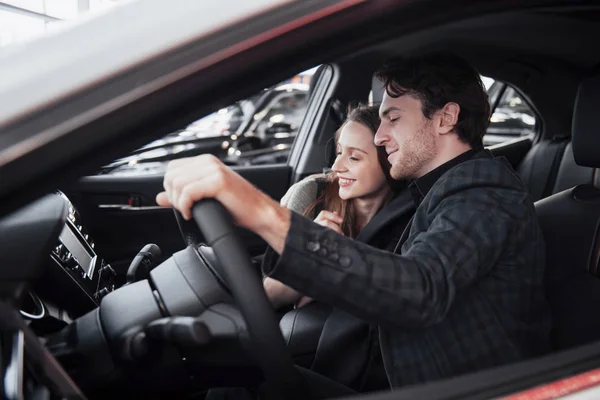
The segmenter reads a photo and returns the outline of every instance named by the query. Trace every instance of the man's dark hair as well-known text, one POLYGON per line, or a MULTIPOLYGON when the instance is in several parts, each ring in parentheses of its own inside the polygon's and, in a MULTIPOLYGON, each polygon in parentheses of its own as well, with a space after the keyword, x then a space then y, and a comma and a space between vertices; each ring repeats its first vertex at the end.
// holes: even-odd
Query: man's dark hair
POLYGON ((490 110, 487 93, 478 72, 465 61, 456 55, 448 53, 436 53, 413 58, 398 58, 387 61, 376 74, 377 78, 382 81, 388 95, 396 98, 407 94, 421 100, 423 114, 427 119, 431 119, 434 113, 442 108, 449 102, 457 103, 460 107, 460 111, 455 129, 460 139, 475 148, 483 147, 482 138, 489 124, 490 110))

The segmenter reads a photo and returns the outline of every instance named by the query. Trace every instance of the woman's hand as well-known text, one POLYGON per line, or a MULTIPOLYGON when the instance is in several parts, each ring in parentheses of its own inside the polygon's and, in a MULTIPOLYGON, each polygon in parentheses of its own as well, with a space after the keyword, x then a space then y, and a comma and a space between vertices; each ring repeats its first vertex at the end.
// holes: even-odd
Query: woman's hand
POLYGON ((302 295, 293 289, 274 279, 267 276, 263 282, 264 288, 268 298, 275 309, 294 304, 302 300, 302 295))
POLYGON ((314 222, 318 224, 329 228, 342 235, 344 234, 341 228, 343 220, 337 212, 332 212, 323 210, 319 214, 315 219, 314 222))

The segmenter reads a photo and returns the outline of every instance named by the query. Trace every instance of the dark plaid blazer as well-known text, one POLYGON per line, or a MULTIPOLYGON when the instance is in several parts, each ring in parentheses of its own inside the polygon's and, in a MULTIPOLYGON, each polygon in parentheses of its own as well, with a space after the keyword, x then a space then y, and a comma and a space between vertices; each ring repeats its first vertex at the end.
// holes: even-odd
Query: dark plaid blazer
POLYGON ((331 304, 379 326, 382 355, 390 384, 395 387, 454 376, 535 356, 549 350, 550 311, 543 295, 545 252, 544 242, 532 202, 521 181, 504 158, 495 158, 487 151, 481 151, 443 172, 421 199, 403 242, 393 251, 384 251, 340 235, 297 214, 293 214, 284 249, 278 260, 266 261, 263 272, 306 295, 331 304))

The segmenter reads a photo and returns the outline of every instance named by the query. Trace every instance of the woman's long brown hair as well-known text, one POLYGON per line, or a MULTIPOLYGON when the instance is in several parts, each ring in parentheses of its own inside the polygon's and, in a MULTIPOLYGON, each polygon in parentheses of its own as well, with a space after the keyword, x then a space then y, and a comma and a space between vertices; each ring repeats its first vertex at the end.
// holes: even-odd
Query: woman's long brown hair
MULTIPOLYGON (((353 200, 344 200, 339 197, 339 185, 334 172, 332 171, 326 175, 327 182, 325 187, 315 201, 306 208, 303 215, 313 219, 317 216, 314 214, 318 206, 321 205, 321 209, 337 213, 342 217, 343 221, 341 228, 344 234, 348 237, 355 238, 359 230, 356 224, 356 211, 353 204, 353 200)), ((347 118, 335 134, 335 141, 337 145, 341 131, 348 122, 355 122, 367 126, 374 136, 380 126, 380 119, 378 113, 378 107, 370 106, 360 105, 349 110, 347 118)), ((390 165, 387 159, 387 154, 384 147, 377 147, 378 159, 379 163, 388 183, 392 189, 390 195, 382 205, 387 203, 395 191, 399 190, 401 183, 394 180, 390 175, 390 165)))

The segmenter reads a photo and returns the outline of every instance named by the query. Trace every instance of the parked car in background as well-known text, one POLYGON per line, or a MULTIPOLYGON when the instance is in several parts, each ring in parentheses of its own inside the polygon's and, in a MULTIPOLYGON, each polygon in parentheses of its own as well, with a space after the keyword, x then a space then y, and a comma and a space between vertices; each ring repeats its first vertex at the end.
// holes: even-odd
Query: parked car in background
POLYGON ((237 102, 190 124, 184 129, 176 131, 137 150, 128 156, 117 160, 100 169, 99 175, 142 175, 163 173, 169 160, 209 153, 215 155, 230 165, 255 165, 286 161, 292 144, 306 111, 309 85, 304 83, 283 83, 264 90, 254 96, 237 102))
POLYGON ((490 120, 490 124, 484 137, 484 145, 488 146, 498 144, 511 139, 522 137, 533 137, 536 130, 536 116, 531 106, 524 97, 515 88, 500 81, 494 81, 487 88, 492 112, 490 120))

